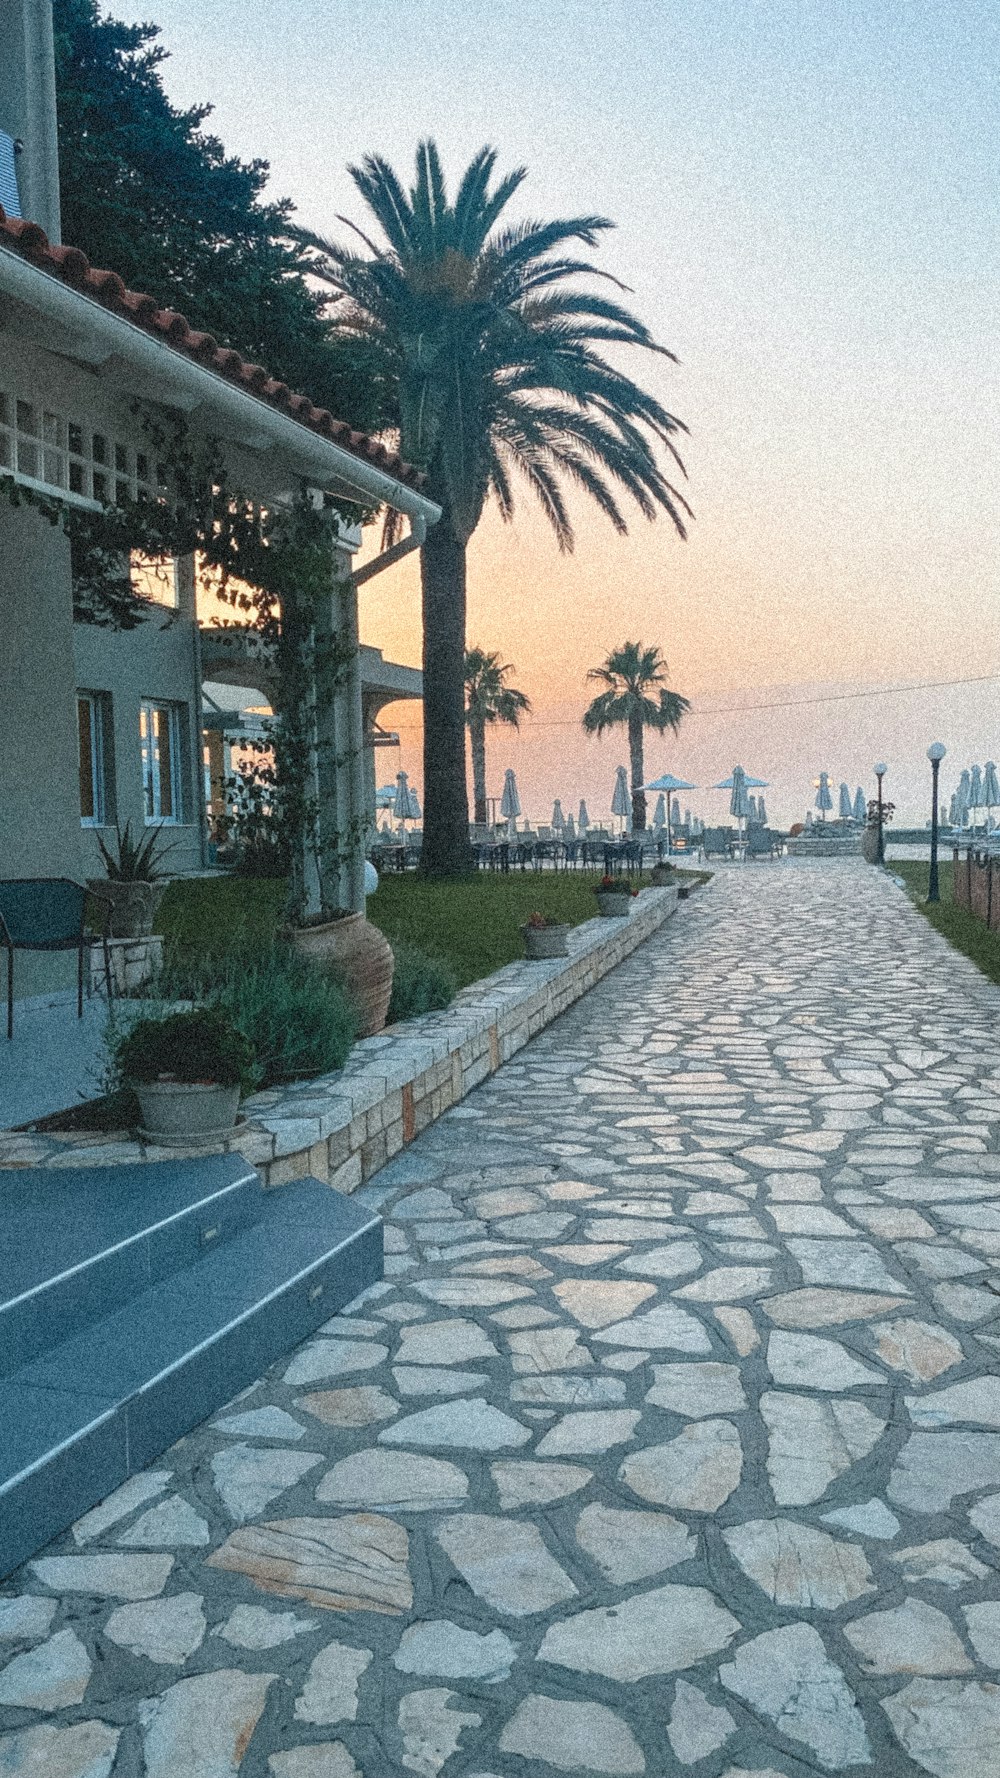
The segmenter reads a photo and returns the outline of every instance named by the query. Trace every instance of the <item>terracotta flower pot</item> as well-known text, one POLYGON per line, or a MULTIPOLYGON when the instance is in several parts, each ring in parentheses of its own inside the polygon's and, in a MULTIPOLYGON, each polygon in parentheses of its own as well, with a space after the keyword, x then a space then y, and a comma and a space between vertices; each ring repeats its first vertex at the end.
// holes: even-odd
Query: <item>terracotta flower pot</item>
POLYGON ((597 893, 595 898, 597 902, 599 916, 616 918, 627 917, 630 913, 632 897, 630 891, 609 891, 597 893))
POLYGON ((105 878, 89 879, 87 887, 94 896, 111 904, 110 937, 126 939, 141 938, 150 935, 158 905, 166 885, 159 881, 121 881, 105 878))
POLYGON ((141 1134, 167 1146, 194 1146, 219 1140, 230 1134, 235 1126, 240 1099, 240 1087, 198 1082, 157 1081, 131 1083, 139 1103, 143 1122, 141 1134))
POLYGON ((320 925, 298 928, 292 931, 292 942, 298 953, 339 974, 358 1015, 358 1035, 366 1038, 384 1029, 391 995, 394 967, 394 954, 384 935, 359 912, 320 925))
POLYGON ((522 931, 525 947, 525 955, 528 960, 543 960, 567 956, 567 938, 569 927, 567 922, 543 927, 522 926, 522 931))

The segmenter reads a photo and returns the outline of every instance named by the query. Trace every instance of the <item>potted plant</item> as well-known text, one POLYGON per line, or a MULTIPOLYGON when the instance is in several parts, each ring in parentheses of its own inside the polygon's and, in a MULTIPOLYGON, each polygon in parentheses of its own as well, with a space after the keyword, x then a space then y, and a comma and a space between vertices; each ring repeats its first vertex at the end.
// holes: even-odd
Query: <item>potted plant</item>
POLYGON ((234 1128, 242 1091, 253 1084, 253 1054, 246 1037, 220 1008, 206 1007, 140 1020, 112 1043, 113 1056, 123 1084, 132 1089, 138 1099, 143 1123, 140 1133, 162 1144, 192 1146, 226 1137, 234 1128))
POLYGON ((521 929, 525 946, 525 955, 528 960, 542 960, 567 956, 568 923, 551 920, 539 912, 533 912, 521 929))
POLYGON ((364 1038, 380 1032, 385 1026, 393 984, 394 956, 386 937, 363 914, 341 909, 324 910, 316 919, 305 918, 290 930, 291 943, 296 952, 339 976, 357 1015, 359 1037, 364 1038))
POLYGON ((605 874, 596 886, 594 891, 597 901, 599 915, 603 917, 626 917, 629 913, 634 893, 622 879, 605 874))
POLYGON ((110 904, 110 937, 122 939, 146 938, 151 932, 156 910, 165 885, 164 874, 159 867, 169 847, 160 845, 162 824, 151 829, 140 838, 133 841, 130 822, 126 822, 124 831, 116 825, 114 849, 110 848, 99 834, 97 842, 107 874, 105 878, 88 879, 88 888, 92 894, 110 904))
POLYGON ((651 874, 651 884, 655 887, 671 886, 675 881, 676 876, 675 867, 668 860, 659 860, 653 867, 651 874))

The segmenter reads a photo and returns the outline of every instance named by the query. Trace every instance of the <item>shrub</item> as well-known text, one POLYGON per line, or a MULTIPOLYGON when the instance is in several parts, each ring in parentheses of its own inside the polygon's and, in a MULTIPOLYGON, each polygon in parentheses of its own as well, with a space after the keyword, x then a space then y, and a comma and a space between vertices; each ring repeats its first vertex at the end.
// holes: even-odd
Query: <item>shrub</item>
POLYGON ((259 1084, 263 1087, 341 1070, 351 1050, 357 1032, 356 1015, 338 981, 323 970, 279 946, 246 966, 233 966, 225 983, 216 992, 216 1004, 225 1009, 252 1044, 259 1084))
POLYGON ((122 1080, 146 1083, 165 1077, 187 1083, 211 1082, 225 1086, 241 1085, 245 1089, 253 1084, 254 1075, 252 1047, 243 1031, 222 1006, 211 1006, 174 1013, 138 1020, 127 1033, 113 1040, 113 1055, 122 1080))
POLYGON ((433 957, 405 940, 396 940, 393 944, 395 963, 392 992, 388 1013, 388 1022, 393 1023, 449 1006, 457 990, 457 977, 449 964, 433 957))
POLYGON ((263 947, 252 944, 240 928, 236 944, 209 949, 191 944, 168 943, 163 969, 147 991, 161 1000, 193 1000, 222 1008, 252 1045, 254 1082, 261 1088, 342 1069, 356 1036, 356 1017, 338 980, 279 941, 263 947))

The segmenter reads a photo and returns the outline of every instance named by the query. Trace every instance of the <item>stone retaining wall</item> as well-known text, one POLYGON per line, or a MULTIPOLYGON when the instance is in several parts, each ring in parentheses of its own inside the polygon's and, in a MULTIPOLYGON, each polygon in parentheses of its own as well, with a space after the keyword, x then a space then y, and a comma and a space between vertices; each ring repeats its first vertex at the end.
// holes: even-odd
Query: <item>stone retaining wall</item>
MULTIPOLYGON (((642 890, 625 919, 594 918, 569 931, 567 958, 512 964, 461 991, 447 1009, 410 1020, 356 1044, 342 1072, 254 1095, 242 1106, 246 1123, 224 1147, 240 1151, 270 1186, 312 1175, 347 1193, 353 1191, 442 1113, 461 1099, 654 933, 677 910, 678 890, 674 886, 642 890)), ((0 1166, 104 1165, 145 1160, 176 1159, 189 1151, 103 1136, 0 1133, 0 1166)))

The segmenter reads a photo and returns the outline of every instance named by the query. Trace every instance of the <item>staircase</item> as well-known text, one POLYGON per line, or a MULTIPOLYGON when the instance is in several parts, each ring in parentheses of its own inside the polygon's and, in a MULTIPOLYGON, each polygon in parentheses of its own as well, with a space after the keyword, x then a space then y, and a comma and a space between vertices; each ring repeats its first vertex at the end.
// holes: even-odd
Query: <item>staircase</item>
POLYGON ((382 1222, 377 1216, 312 1178, 265 1192, 255 1172, 236 1154, 89 1169, 0 1170, 0 1573, 3 1577, 256 1378, 383 1274, 382 1222))

